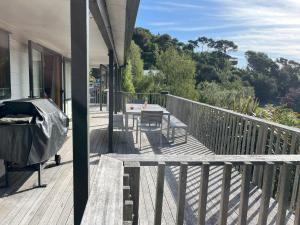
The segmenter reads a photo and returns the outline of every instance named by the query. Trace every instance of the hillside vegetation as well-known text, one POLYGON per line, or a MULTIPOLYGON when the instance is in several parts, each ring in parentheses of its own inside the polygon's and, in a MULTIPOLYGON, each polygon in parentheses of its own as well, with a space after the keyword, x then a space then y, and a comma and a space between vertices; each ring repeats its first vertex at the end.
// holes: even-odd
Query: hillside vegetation
POLYGON ((167 34, 157 35, 152 34, 149 30, 142 28, 136 28, 128 55, 127 66, 124 71, 123 86, 124 90, 131 92, 153 92, 168 91, 172 94, 202 102, 270 120, 291 126, 300 127, 299 112, 300 114, 300 63, 284 58, 272 59, 266 54, 262 52, 247 51, 245 55, 247 62, 246 68, 238 68, 236 65, 236 59, 230 56, 230 52, 238 50, 238 46, 233 42, 228 40, 216 40, 206 37, 200 37, 195 40, 190 40, 186 43, 181 42, 167 34), (146 77, 144 74, 144 69, 150 71, 146 77))

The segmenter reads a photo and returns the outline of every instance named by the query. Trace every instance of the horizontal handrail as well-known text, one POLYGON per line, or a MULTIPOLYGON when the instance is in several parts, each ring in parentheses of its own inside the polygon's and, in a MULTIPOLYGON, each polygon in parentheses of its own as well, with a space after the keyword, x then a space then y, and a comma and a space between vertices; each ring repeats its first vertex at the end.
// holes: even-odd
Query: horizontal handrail
MULTIPOLYGON (((188 182, 189 173, 188 166, 201 166, 200 181, 198 207, 198 224, 204 225, 206 223, 207 205, 209 192, 210 168, 218 166, 223 168, 220 174, 222 181, 218 187, 220 190, 220 200, 215 207, 219 211, 218 215, 218 224, 225 224, 229 216, 230 198, 231 194, 230 190, 235 186, 231 181, 234 168, 239 167, 243 168, 239 179, 241 179, 240 194, 235 194, 240 196, 238 212, 236 216, 237 224, 241 225, 247 223, 249 208, 250 194, 254 189, 251 188, 251 175, 255 166, 260 165, 263 169, 263 177, 261 195, 259 201, 256 205, 258 213, 258 218, 254 219, 258 224, 265 225, 270 214, 269 209, 270 202, 275 203, 276 219, 276 224, 284 224, 288 217, 293 219, 295 225, 299 223, 300 207, 300 198, 299 189, 296 198, 297 203, 295 210, 289 211, 293 214, 287 214, 290 196, 289 192, 291 183, 289 182, 289 178, 292 168, 300 165, 300 155, 207 155, 203 156, 191 155, 152 155, 122 154, 108 154, 101 157, 101 161, 106 160, 115 162, 120 161, 123 165, 124 172, 123 179, 123 221, 131 221, 130 224, 139 224, 139 196, 144 195, 143 191, 148 190, 140 187, 140 167, 147 166, 153 166, 157 167, 156 185, 156 193, 153 216, 154 214, 154 224, 160 224, 162 219, 163 203, 165 182, 169 179, 165 179, 167 166, 174 166, 179 173, 178 189, 177 198, 174 199, 177 203, 176 224, 183 225, 186 211, 185 207, 187 195, 187 190, 192 187, 188 185, 196 185, 188 182), (277 169, 275 168, 279 168, 279 180, 278 184, 280 191, 277 197, 277 203, 272 197, 273 185, 273 175, 277 169)), ((102 179, 102 187, 104 185, 106 178, 102 179)), ((105 170, 108 175, 113 172, 105 170)), ((111 215, 119 211, 110 212, 111 215)), ((93 213, 89 216, 93 218, 93 213)), ((251 210, 253 211, 253 205, 251 210)))
POLYGON ((92 224, 105 225, 111 224, 116 225, 123 225, 123 165, 121 161, 114 159, 110 157, 102 156, 98 165, 95 180, 93 183, 89 197, 82 220, 81 225, 88 225, 92 224))
POLYGON ((119 93, 131 95, 162 95, 162 93, 152 92, 137 92, 131 93, 129 92, 119 91, 119 93))
POLYGON ((229 113, 233 115, 241 117, 247 119, 255 121, 259 123, 263 123, 268 125, 271 126, 277 127, 284 130, 288 131, 292 131, 300 134, 300 129, 298 128, 288 126, 274 122, 248 115, 239 113, 234 111, 218 107, 203 103, 187 99, 169 94, 166 96, 169 96, 178 99, 184 100, 184 101, 199 105, 207 107, 223 112, 229 113))
POLYGON ((199 166, 208 163, 211 165, 223 165, 226 163, 230 163, 235 166, 238 165, 242 165, 246 163, 250 163, 254 165, 262 165, 272 163, 277 165, 281 165, 287 162, 291 163, 295 165, 300 165, 300 155, 148 155, 126 154, 108 154, 106 156, 126 162, 139 162, 143 166, 156 166, 160 163, 163 162, 171 166, 177 166, 184 162, 191 166, 199 166))

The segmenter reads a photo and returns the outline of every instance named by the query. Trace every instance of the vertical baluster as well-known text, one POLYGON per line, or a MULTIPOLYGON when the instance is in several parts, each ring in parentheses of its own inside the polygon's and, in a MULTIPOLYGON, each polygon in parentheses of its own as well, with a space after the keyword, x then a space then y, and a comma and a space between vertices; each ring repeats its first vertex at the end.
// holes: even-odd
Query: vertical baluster
POLYGON ((223 124, 221 139, 219 149, 219 154, 223 154, 225 140, 227 128, 227 123, 228 115, 227 113, 223 113, 223 124))
POLYGON ((206 210, 207 200, 208 185, 209 177, 209 163, 203 163, 201 167, 201 177, 200 186, 199 199, 198 218, 198 225, 205 225, 206 210))
POLYGON ((268 150, 268 154, 273 154, 273 150, 272 152, 273 148, 274 136, 274 128, 272 127, 270 127, 270 136, 268 150))
MULTIPOLYGON (((258 135, 257 140, 255 152, 255 153, 253 154, 258 155, 261 151, 262 146, 261 145, 264 133, 265 128, 263 124, 260 124, 259 127, 258 135)), ((254 167, 253 176, 253 180, 252 180, 254 184, 258 185, 259 179, 259 175, 260 167, 259 165, 255 165, 254 167)))
POLYGON ((203 127, 203 117, 201 107, 199 107, 201 106, 197 107, 197 121, 199 132, 198 130, 199 134, 199 141, 203 143, 203 129, 202 131, 203 127))
POLYGON ((215 110, 216 118, 217 122, 216 123, 215 136, 214 138, 213 147, 215 154, 218 154, 217 150, 219 138, 220 131, 221 125, 220 127, 221 120, 221 116, 219 110, 215 110))
POLYGON ((249 128, 248 124, 249 126, 249 121, 245 118, 244 124, 244 128, 243 135, 242 140, 241 138, 242 142, 241 147, 240 154, 246 154, 246 151, 245 146, 246 148, 247 133, 249 128))
POLYGON ((225 225, 227 224, 228 208, 229 199, 230 191, 231 173, 232 168, 232 164, 230 163, 225 163, 224 165, 222 183, 221 197, 220 206, 219 225, 225 225))
POLYGON ((241 191, 240 204, 239 211, 238 224, 241 225, 247 224, 247 220, 248 206, 249 198, 250 186, 251 176, 252 164, 247 162, 243 165, 242 180, 241 191))
POLYGON ((278 207, 277 216, 276 225, 280 225, 285 224, 286 215, 287 207, 288 209, 289 191, 289 176, 292 165, 291 163, 285 163, 281 166, 280 177, 280 186, 279 190, 280 190, 278 203, 278 207))
POLYGON ((237 119, 236 116, 233 116, 232 127, 232 129, 230 141, 230 145, 229 154, 232 155, 233 153, 234 145, 236 130, 237 119))
MULTIPOLYGON (((269 130, 267 126, 263 126, 263 134, 260 147, 260 153, 258 154, 264 155, 265 153, 267 143, 267 139, 269 130)), ((258 166, 258 186, 261 187, 262 187, 263 172, 263 168, 262 166, 258 166)))
POLYGON ((236 154, 239 155, 243 154, 242 143, 242 136, 243 136, 245 132, 245 128, 247 125, 247 121, 243 118, 241 118, 240 127, 238 137, 238 142, 237 147, 236 154))
MULTIPOLYGON (((278 154, 287 154, 288 137, 288 133, 285 131, 282 133, 283 137, 282 149, 281 153, 278 154)), ((276 200, 278 200, 279 195, 281 191, 280 190, 281 178, 282 178, 279 173, 278 184, 276 194, 276 200)))
POLYGON ((219 116, 218 131, 218 135, 216 143, 216 150, 219 155, 220 144, 221 145, 222 136, 223 128, 224 120, 224 116, 223 112, 219 111, 217 112, 219 112, 219 116))
POLYGON ((282 152, 281 154, 287 154, 288 139, 288 132, 285 131, 283 135, 283 139, 282 152))
POLYGON ((208 119, 207 128, 208 142, 207 146, 210 150, 211 148, 211 139, 212 135, 211 133, 213 121, 211 119, 211 110, 208 106, 207 109, 207 115, 208 119))
MULTIPOLYGON (((274 149, 275 153, 275 155, 278 155, 280 151, 280 144, 281 134, 280 130, 278 130, 277 129, 276 134, 275 151, 274 149)), ((275 164, 274 169, 273 176, 272 181, 273 179, 272 186, 272 190, 274 193, 275 189, 274 191, 275 187, 275 183, 276 179, 275 179, 277 175, 276 170, 277 172, 277 167, 275 164)), ((277 189, 276 192, 277 194, 278 187, 277 185, 277 189)), ((275 130, 274 131, 275 133, 275 130)))
POLYGON ((298 195, 296 203, 295 216, 295 221, 294 225, 300 225, 300 188, 298 188, 298 192, 297 196, 298 195))
POLYGON ((205 145, 208 146, 208 121, 209 123, 208 119, 209 119, 207 115, 208 115, 207 111, 207 107, 204 107, 204 112, 205 118, 204 123, 205 121, 205 126, 203 127, 205 127, 204 131, 205 139, 205 145))
POLYGON ((227 127, 226 129, 227 119, 227 113, 223 112, 222 115, 223 113, 222 118, 222 130, 220 138, 219 147, 219 151, 218 149, 219 154, 222 154, 224 148, 223 146, 224 144, 225 134, 227 127))
POLYGON ((164 184, 165 168, 165 164, 166 163, 162 162, 158 164, 157 182, 156 187, 156 195, 155 208, 154 223, 155 225, 159 225, 161 224, 162 212, 163 194, 164 190, 164 184))
POLYGON ((239 117, 237 117, 236 124, 236 128, 234 140, 233 153, 235 155, 239 154, 237 152, 237 151, 239 136, 240 131, 241 127, 241 118, 239 117))
POLYGON ((231 140, 230 149, 230 153, 231 155, 234 154, 234 148, 236 137, 237 136, 236 132, 238 128, 238 117, 234 116, 233 121, 234 121, 233 124, 232 136, 231 140))
POLYGON ((250 154, 256 154, 254 153, 255 149, 256 135, 257 131, 257 123, 258 122, 254 121, 253 126, 253 128, 251 140, 251 149, 249 153, 250 154))
POLYGON ((250 154, 250 149, 252 130, 253 124, 251 120, 249 120, 249 127, 247 133, 247 138, 246 147, 245 154, 250 154))
POLYGON ((208 113, 209 119, 208 127, 209 135, 209 145, 208 145, 211 151, 212 150, 213 152, 212 142, 213 144, 213 133, 215 126, 215 120, 213 119, 214 113, 212 108, 211 110, 208 106, 209 115, 208 113))
POLYGON ((217 149, 219 138, 220 129, 221 117, 219 110, 215 110, 216 118, 216 124, 215 135, 213 145, 213 147, 215 154, 219 154, 217 152, 217 149))
POLYGON ((297 197, 297 192, 298 188, 300 191, 299 184, 300 170, 300 166, 298 165, 297 164, 294 178, 293 188, 292 193, 290 206, 290 210, 293 210, 295 206, 297 197))
POLYGON ((224 134, 222 140, 223 138, 222 143, 221 155, 222 154, 226 154, 227 143, 229 130, 230 122, 230 118, 231 118, 229 113, 226 113, 226 120, 224 134))
POLYGON ((186 195, 187 176, 188 163, 182 162, 180 165, 179 184, 178 193, 177 212, 176 221, 176 225, 183 225, 184 218, 184 214, 186 195))
POLYGON ((229 122, 228 126, 229 125, 227 130, 226 145, 226 152, 224 147, 224 155, 229 155, 230 153, 230 142, 232 130, 233 116, 231 115, 229 115, 229 122))
POLYGON ((262 193, 260 202, 259 217, 258 221, 258 225, 266 225, 268 217, 268 212, 270 199, 271 197, 272 191, 270 188, 270 187, 272 183, 272 179, 274 171, 274 164, 272 163, 267 163, 264 167, 263 185, 262 189, 262 193))

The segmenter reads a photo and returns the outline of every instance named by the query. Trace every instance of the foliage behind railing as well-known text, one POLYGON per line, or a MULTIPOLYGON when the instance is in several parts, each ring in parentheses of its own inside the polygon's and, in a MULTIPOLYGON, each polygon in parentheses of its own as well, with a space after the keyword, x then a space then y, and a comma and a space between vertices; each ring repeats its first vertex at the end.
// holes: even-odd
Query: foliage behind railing
POLYGON ((145 102, 146 100, 148 104, 157 104, 161 106, 166 107, 166 96, 167 92, 155 93, 136 93, 120 92, 122 100, 122 109, 125 109, 125 105, 128 103, 144 104, 145 102))
MULTIPOLYGON (((220 108, 170 95, 167 95, 167 110, 179 119, 188 125, 189 132, 202 143, 217 154, 228 155, 241 155, 282 154, 299 154, 300 136, 300 130, 298 129, 256 118, 220 108)), ((300 167, 298 166, 290 172, 292 176, 289 182, 293 184, 289 193, 290 207, 294 209, 299 185, 300 167)), ((260 187, 262 187, 263 174, 264 172, 260 166, 255 166, 252 175, 252 181, 260 187)), ((276 168, 273 178, 273 196, 278 196, 278 184, 279 170, 276 168)))

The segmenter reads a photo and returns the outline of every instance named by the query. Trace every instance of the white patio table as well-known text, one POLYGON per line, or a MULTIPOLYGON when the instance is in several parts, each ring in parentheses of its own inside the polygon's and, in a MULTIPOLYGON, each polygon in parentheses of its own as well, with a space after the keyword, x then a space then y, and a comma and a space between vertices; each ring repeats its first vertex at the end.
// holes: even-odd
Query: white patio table
POLYGON ((167 136, 167 140, 169 140, 170 121, 170 117, 171 113, 169 112, 164 108, 157 104, 146 104, 148 105, 140 104, 126 104, 125 121, 125 129, 127 133, 128 131, 128 127, 129 115, 131 115, 140 116, 142 110, 145 111, 145 110, 154 111, 163 111, 163 115, 167 115, 168 117, 168 121, 167 136))

